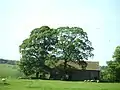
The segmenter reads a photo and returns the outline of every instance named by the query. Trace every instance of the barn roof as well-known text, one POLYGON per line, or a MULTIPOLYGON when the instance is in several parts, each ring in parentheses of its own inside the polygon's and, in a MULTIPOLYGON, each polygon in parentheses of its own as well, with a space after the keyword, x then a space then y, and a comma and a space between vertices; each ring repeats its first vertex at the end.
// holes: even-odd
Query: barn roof
MULTIPOLYGON (((99 62, 97 61, 85 61, 87 64, 86 70, 100 70, 99 67, 99 62)), ((79 70, 83 69, 80 67, 82 66, 77 63, 73 62, 71 62, 66 63, 70 66, 72 66, 72 67, 77 69, 79 70)), ((58 62, 57 65, 58 67, 61 63, 62 64, 65 62, 62 60, 58 62)))

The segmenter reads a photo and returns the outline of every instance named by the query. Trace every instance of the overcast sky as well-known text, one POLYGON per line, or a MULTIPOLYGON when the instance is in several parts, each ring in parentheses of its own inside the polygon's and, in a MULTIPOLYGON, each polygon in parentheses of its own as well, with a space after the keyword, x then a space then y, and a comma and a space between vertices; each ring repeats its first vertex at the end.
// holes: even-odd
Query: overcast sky
POLYGON ((95 50, 94 51, 94 55, 95 55, 93 59, 89 59, 91 60, 100 62, 100 65, 105 65, 106 61, 111 60, 112 58, 113 53, 116 46, 120 45, 120 0, 0 0, 0 58, 10 59, 15 60, 19 60, 20 58, 19 50, 19 46, 22 42, 22 41, 28 37, 31 31, 35 28, 40 27, 43 25, 47 25, 51 27, 51 28, 55 28, 61 26, 71 26, 69 27, 75 26, 83 28, 88 34, 89 39, 92 43, 95 50))

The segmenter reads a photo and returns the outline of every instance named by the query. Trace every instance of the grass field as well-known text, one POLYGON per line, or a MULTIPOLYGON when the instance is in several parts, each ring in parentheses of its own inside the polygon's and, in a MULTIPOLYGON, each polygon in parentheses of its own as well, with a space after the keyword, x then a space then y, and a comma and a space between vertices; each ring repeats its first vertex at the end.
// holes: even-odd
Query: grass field
POLYGON ((21 74, 18 70, 18 67, 14 65, 2 64, 0 64, 0 90, 120 90, 120 83, 97 83, 93 82, 95 83, 89 82, 72 82, 58 81, 42 80, 30 80, 14 79, 16 78, 20 76, 21 76, 21 74), (3 82, 1 80, 2 77, 6 77, 8 78, 7 80, 7 84, 3 84, 3 82))
POLYGON ((0 64, 0 77, 7 77, 8 79, 8 77, 12 78, 16 78, 22 75, 18 70, 18 66, 16 65, 2 64, 0 64))
POLYGON ((89 82, 72 82, 58 81, 42 80, 15 80, 12 79, 7 81, 9 83, 7 84, 2 84, 4 83, 0 82, 0 90, 120 90, 120 83, 97 83, 93 82, 95 83, 89 82))

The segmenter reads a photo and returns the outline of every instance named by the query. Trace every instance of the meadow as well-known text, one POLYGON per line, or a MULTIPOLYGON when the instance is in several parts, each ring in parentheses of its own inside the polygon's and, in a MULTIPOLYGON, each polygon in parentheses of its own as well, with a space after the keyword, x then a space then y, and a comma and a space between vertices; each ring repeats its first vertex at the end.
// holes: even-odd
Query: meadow
POLYGON ((1 77, 5 78, 3 77, 12 78, 16 78, 22 75, 22 73, 20 73, 19 69, 18 71, 18 66, 16 65, 4 64, 0 64, 0 77, 3 78, 1 77))
POLYGON ((7 84, 3 84, 0 80, 0 90, 120 90, 120 83, 103 83, 87 82, 76 82, 60 81, 44 80, 23 80, 25 79, 21 80, 23 79, 19 80, 15 79, 9 79, 11 80, 7 80, 7 84))
POLYGON ((88 82, 77 82, 73 81, 75 82, 69 81, 70 82, 66 81, 62 81, 48 80, 32 80, 22 79, 18 79, 18 77, 22 75, 18 70, 18 67, 14 65, 2 64, 0 64, 0 90, 120 90, 120 83, 104 83, 88 82), (7 77, 7 84, 4 84, 1 79, 4 77, 7 77))

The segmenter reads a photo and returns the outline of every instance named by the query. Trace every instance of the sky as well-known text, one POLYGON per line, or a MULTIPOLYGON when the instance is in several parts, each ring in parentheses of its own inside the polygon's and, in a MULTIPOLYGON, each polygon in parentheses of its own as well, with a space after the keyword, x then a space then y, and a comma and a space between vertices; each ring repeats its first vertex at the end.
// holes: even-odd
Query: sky
POLYGON ((112 56, 116 47, 116 46, 120 45, 120 40, 119 36, 120 32, 120 4, 120 0, 0 0, 0 58, 8 59, 13 60, 18 60, 20 59, 19 46, 22 42, 25 39, 29 36, 31 31, 35 28, 38 28, 44 25, 46 25, 52 28, 56 28, 61 26, 65 26, 74 27, 74 26, 83 28, 87 33, 89 39, 92 43, 93 48, 94 46, 94 57, 89 59, 90 60, 95 61, 99 61, 100 65, 106 65, 106 61, 112 60, 112 56))

